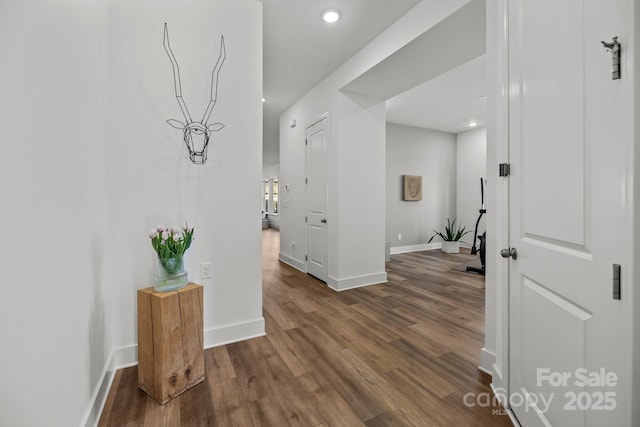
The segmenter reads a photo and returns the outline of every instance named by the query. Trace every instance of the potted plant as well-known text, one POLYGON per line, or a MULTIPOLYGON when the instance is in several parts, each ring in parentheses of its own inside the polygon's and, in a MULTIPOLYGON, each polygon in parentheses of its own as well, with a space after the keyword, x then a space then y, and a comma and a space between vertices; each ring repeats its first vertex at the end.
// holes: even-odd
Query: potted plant
POLYGON ((158 226, 149 233, 149 237, 153 248, 157 255, 157 261, 158 273, 154 281, 154 289, 158 292, 165 292, 179 289, 185 286, 188 282, 187 273, 184 269, 184 254, 191 244, 193 237, 194 229, 186 223, 181 227, 174 226, 170 227, 158 226))
POLYGON ((471 232, 466 230, 466 227, 462 227, 458 224, 456 224, 457 218, 453 220, 447 219, 447 224, 444 233, 434 230, 434 235, 429 239, 428 244, 438 235, 442 240, 442 251, 446 253, 459 253, 460 241, 462 237, 471 232))

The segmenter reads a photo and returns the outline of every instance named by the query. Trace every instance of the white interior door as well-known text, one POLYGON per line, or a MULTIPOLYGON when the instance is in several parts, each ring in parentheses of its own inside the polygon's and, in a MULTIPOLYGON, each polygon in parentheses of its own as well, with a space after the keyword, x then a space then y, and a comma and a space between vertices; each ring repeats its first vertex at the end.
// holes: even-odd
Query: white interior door
POLYGON ((306 128, 307 167, 307 272, 326 283, 328 279, 328 271, 327 256, 328 252, 327 239, 327 130, 327 118, 325 117, 306 128))
POLYGON ((623 57, 622 79, 612 81, 612 58, 601 43, 617 35, 624 48, 629 33, 625 23, 627 0, 514 0, 509 2, 510 158, 510 247, 517 249, 517 259, 509 259, 510 324, 509 343, 511 408, 522 426, 630 426, 629 377, 630 344, 628 315, 629 301, 624 300, 626 283, 622 282, 622 300, 613 300, 613 264, 621 264, 624 272, 626 229, 631 222, 627 215, 628 154, 632 145, 632 92, 623 57))

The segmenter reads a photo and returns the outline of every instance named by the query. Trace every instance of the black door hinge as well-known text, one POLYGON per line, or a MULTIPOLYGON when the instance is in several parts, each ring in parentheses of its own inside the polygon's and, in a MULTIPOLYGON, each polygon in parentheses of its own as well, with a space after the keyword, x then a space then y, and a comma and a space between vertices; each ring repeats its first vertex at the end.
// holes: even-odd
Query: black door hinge
POLYGON ((508 163, 503 163, 499 164, 499 176, 501 177, 505 177, 510 175, 510 164, 508 163))
POLYGON ((616 300, 621 300, 621 266, 618 264, 613 264, 613 299, 616 300))

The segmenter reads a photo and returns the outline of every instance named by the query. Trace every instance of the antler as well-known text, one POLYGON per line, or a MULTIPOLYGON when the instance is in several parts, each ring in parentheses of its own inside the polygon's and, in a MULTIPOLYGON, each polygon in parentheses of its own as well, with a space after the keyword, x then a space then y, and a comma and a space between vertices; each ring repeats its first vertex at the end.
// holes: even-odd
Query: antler
POLYGON ((185 103, 182 97, 182 92, 181 87, 180 74, 178 64, 172 51, 169 44, 169 41, 167 25, 165 22, 164 29, 164 37, 163 44, 166 51, 172 64, 173 70, 175 93, 178 102, 187 123, 191 123, 192 120, 185 103))
POLYGON ((224 41, 224 36, 222 36, 221 41, 220 54, 213 71, 212 75, 211 98, 202 120, 201 123, 206 126, 217 100, 217 92, 219 73, 222 66, 226 58, 226 49, 224 41))

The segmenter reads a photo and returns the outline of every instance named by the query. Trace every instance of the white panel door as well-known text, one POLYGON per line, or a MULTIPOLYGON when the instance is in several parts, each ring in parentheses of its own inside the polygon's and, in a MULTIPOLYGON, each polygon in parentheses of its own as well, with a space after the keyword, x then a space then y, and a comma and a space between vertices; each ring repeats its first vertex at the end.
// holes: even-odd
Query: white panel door
POLYGON ((328 119, 325 117, 306 129, 307 167, 307 272, 326 283, 328 279, 328 271, 327 256, 328 252, 327 241, 327 125, 328 119))
POLYGON ((600 43, 618 35, 624 46, 627 35, 624 10, 627 0, 514 0, 509 2, 510 175, 510 247, 517 249, 517 259, 509 259, 510 325, 510 371, 509 384, 512 410, 522 425, 528 427, 630 426, 628 392, 630 345, 627 339, 630 327, 626 310, 630 307, 624 298, 626 282, 622 284, 622 301, 613 299, 613 265, 624 263, 627 225, 631 223, 626 214, 627 153, 632 145, 632 92, 628 75, 622 74, 622 79, 612 81, 612 56, 600 43))

